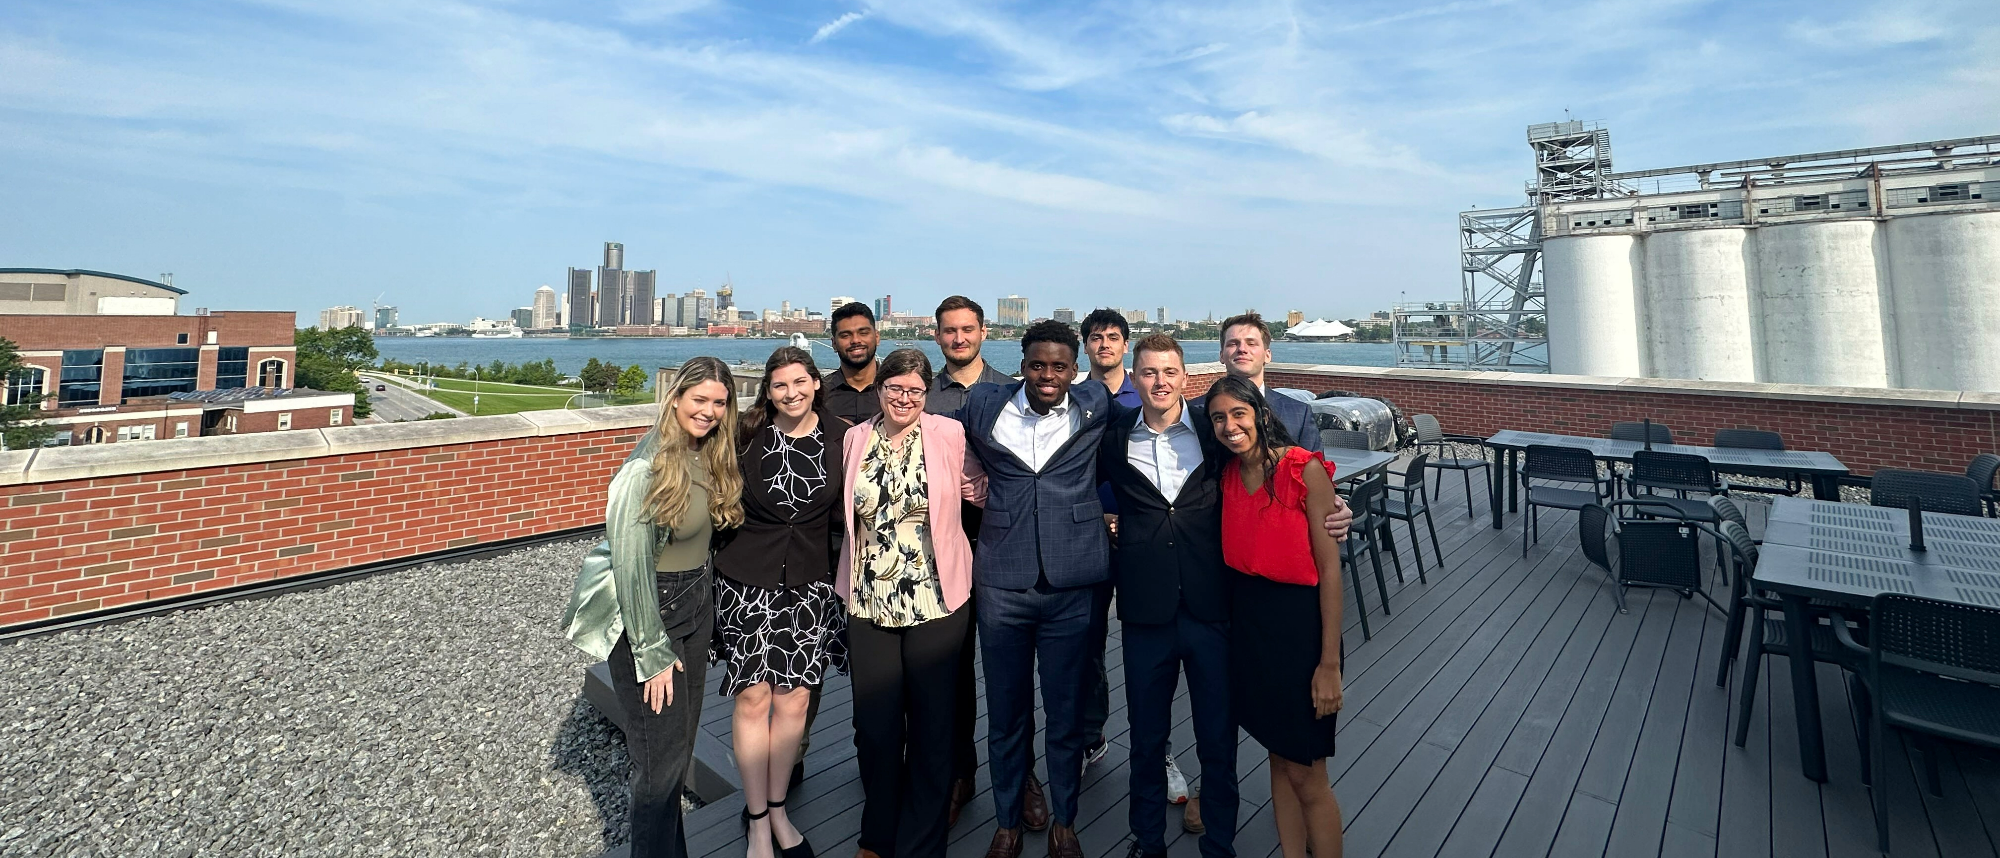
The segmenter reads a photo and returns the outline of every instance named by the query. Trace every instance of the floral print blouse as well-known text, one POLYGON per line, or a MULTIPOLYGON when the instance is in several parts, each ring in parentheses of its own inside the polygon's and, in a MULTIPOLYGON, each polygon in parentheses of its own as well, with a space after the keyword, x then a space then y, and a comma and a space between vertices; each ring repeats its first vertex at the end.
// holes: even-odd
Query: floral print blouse
POLYGON ((884 628, 908 627, 948 616, 935 566, 929 525, 928 488, 920 426, 912 426, 899 444, 886 440, 880 427, 870 434, 854 489, 856 565, 849 611, 854 617, 867 619, 884 628))

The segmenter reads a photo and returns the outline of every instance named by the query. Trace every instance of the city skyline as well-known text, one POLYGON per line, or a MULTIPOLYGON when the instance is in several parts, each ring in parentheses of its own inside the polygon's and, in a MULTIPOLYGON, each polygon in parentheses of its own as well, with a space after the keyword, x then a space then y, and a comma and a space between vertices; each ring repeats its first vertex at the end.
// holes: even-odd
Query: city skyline
POLYGON ((1409 4, 1279 5, 1225 2, 1181 15, 1121 4, 761 6, 634 1, 584 9, 479 4, 413 8, 353 4, 279 11, 259 3, 194 8, 118 2, 16 3, 0 26, 0 102, 13 133, 0 140, 0 177, 25 204, 0 211, 0 260, 13 265, 176 274, 206 305, 316 312, 330 303, 363 307, 385 289, 406 320, 504 316, 608 236, 645 250, 663 295, 734 281, 747 307, 838 294, 895 294, 906 309, 955 293, 1057 306, 1080 294, 1108 307, 1167 304, 1189 319, 1253 306, 1351 318, 1397 300, 1451 300, 1459 294, 1456 212, 1518 203, 1532 168, 1522 129, 1567 116, 1605 121, 1617 133, 1620 166, 1656 166, 1987 133, 2000 108, 2000 28, 1978 3, 1409 4))

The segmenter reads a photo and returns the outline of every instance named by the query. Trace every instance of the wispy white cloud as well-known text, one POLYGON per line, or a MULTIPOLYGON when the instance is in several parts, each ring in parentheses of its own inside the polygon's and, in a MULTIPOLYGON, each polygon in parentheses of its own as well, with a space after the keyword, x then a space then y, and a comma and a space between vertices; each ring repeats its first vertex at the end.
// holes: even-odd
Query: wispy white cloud
POLYGON ((864 11, 850 11, 827 23, 818 28, 808 41, 809 44, 817 44, 830 38, 853 24, 866 18, 868 13, 864 11))

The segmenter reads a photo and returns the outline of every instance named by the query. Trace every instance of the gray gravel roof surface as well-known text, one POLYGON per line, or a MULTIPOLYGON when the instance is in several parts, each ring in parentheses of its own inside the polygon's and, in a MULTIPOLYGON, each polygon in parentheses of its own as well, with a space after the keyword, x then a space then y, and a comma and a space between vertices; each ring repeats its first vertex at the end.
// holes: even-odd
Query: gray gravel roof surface
POLYGON ((586 657, 561 638, 557 624, 586 542, 529 547, 491 559, 416 567, 309 592, 238 602, 0 645, 0 856, 395 855, 595 856, 626 835, 626 759, 621 735, 578 695, 586 657))

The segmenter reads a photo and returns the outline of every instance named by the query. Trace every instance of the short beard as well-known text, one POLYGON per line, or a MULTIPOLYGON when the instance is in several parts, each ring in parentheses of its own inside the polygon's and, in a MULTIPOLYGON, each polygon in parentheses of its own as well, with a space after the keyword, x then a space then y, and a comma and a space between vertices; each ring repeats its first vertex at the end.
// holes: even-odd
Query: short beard
POLYGON ((871 365, 875 362, 876 349, 871 349, 864 359, 858 363, 850 362, 845 352, 841 352, 839 357, 842 367, 849 370, 858 370, 871 365))

